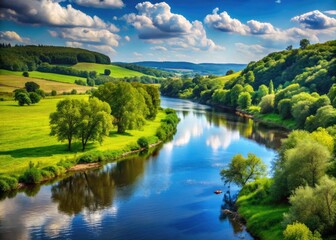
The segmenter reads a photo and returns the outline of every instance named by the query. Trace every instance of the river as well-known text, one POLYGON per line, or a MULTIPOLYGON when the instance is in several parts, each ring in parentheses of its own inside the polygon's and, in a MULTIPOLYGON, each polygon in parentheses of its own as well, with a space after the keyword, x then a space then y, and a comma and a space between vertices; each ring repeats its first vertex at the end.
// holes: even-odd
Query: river
POLYGON ((251 120, 220 112, 206 106, 183 100, 162 98, 162 106, 177 110, 180 121, 177 132, 172 141, 164 144, 148 156, 133 156, 128 159, 104 165, 102 168, 73 174, 65 178, 3 197, 0 201, 0 239, 111 239, 115 240, 152 239, 194 240, 201 239, 254 239, 243 226, 222 214, 223 194, 215 195, 214 190, 219 189, 226 191, 220 178, 219 172, 237 152, 246 155, 250 152, 262 158, 270 169, 272 161, 276 155, 275 149, 279 146, 281 138, 285 136, 281 131, 266 129, 251 120))

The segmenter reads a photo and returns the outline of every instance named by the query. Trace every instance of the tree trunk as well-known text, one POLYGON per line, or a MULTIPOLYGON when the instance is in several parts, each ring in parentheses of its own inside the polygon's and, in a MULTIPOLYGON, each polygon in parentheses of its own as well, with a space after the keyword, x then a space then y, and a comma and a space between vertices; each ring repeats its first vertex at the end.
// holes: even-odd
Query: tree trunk
POLYGON ((71 148, 71 143, 72 139, 70 138, 68 138, 68 149, 70 152, 71 148))

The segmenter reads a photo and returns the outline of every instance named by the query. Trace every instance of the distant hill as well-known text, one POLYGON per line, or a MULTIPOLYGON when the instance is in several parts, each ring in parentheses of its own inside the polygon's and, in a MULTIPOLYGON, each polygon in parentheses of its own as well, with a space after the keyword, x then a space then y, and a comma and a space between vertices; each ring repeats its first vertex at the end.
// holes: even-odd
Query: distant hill
POLYGON ((5 47, 2 43, 1 45, 0 56, 0 68, 15 71, 34 71, 42 63, 54 64, 71 65, 75 64, 79 62, 85 62, 106 64, 110 64, 110 58, 103 54, 83 49, 66 47, 48 46, 35 46, 31 45, 25 46, 5 47))
POLYGON ((205 75, 225 75, 227 71, 231 69, 236 72, 241 70, 245 68, 247 64, 227 64, 207 63, 203 63, 197 64, 189 62, 166 62, 146 61, 141 62, 134 62, 133 64, 151 68, 155 68, 161 70, 173 72, 181 74, 185 74, 192 75, 196 74, 205 75))

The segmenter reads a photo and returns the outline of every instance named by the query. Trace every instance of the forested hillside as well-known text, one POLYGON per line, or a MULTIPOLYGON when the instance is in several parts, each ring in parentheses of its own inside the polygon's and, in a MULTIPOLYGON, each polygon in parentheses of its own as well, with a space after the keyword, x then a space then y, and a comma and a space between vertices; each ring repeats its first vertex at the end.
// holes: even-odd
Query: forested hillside
POLYGON ((34 71, 42 63, 56 64, 67 65, 71 65, 75 64, 79 62, 88 62, 95 63, 110 64, 110 58, 103 54, 95 52, 77 48, 62 47, 50 46, 19 46, 11 47, 7 45, 2 44, 0 54, 0 68, 15 71, 34 71))
POLYGON ((288 127, 295 128, 302 128, 312 131, 320 127, 328 127, 336 124, 336 48, 336 41, 331 41, 321 44, 308 45, 303 41, 299 49, 292 49, 290 46, 286 51, 272 53, 261 60, 256 62, 252 62, 238 75, 230 75, 220 81, 215 78, 203 77, 197 76, 192 79, 169 80, 161 85, 161 93, 167 96, 193 99, 205 103, 241 109, 261 117, 268 116, 273 121, 283 124, 288 124, 288 127))

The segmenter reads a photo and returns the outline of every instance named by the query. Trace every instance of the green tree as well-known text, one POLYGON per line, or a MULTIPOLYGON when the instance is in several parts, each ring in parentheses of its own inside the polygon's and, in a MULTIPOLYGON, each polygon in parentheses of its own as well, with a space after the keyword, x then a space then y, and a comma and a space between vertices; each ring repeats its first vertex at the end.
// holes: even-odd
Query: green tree
POLYGON ((50 136, 55 136, 56 135, 59 141, 68 140, 68 150, 71 150, 71 144, 73 139, 78 133, 81 122, 80 101, 75 99, 66 99, 58 102, 56 112, 50 113, 50 125, 51 129, 50 136))
POLYGON ((41 97, 40 95, 35 92, 31 92, 29 93, 29 97, 30 99, 32 104, 38 103, 40 101, 41 97))
POLYGON ((105 69, 104 71, 104 75, 109 76, 111 74, 111 70, 109 69, 105 69))
POLYGON ((242 187, 250 180, 255 180, 265 175, 266 173, 266 167, 260 158, 253 154, 249 153, 247 158, 245 158, 240 154, 235 155, 232 159, 230 163, 228 168, 221 170, 220 174, 225 183, 230 183, 232 182, 242 187))
POLYGON ((29 72, 28 71, 24 71, 22 75, 25 77, 29 77, 29 72))
POLYGON ((261 100, 259 104, 260 108, 260 113, 266 114, 264 113, 269 113, 273 112, 274 108, 274 99, 275 95, 274 94, 270 94, 265 96, 261 99, 261 100))
POLYGON ((56 90, 52 90, 51 92, 51 96, 56 96, 57 95, 57 91, 56 90))
POLYGON ((243 92, 239 95, 238 100, 238 104, 241 109, 247 109, 251 106, 252 100, 250 93, 246 92, 243 92))
POLYGON ((262 85, 261 84, 256 92, 255 91, 254 98, 254 103, 259 103, 261 101, 262 97, 266 96, 267 95, 269 91, 267 86, 263 84, 262 85))
POLYGON ((33 82, 26 82, 25 84, 25 88, 27 91, 28 92, 36 92, 40 87, 37 83, 33 82))
POLYGON ((94 96, 101 100, 106 102, 110 105, 111 109, 111 113, 114 118, 113 124, 117 126, 118 130, 118 133, 123 133, 129 129, 140 129, 145 123, 145 117, 150 113, 146 105, 145 100, 141 93, 129 83, 125 82, 118 82, 116 83, 107 83, 99 87, 98 90, 93 93, 93 97, 94 96))
POLYGON ((26 93, 20 92, 22 93, 18 93, 16 97, 17 100, 19 105, 22 106, 26 104, 29 105, 32 103, 30 97, 29 99, 29 95, 26 93))
POLYGON ((326 234, 327 233, 334 232, 335 228, 336 214, 336 180, 327 176, 324 176, 315 187, 306 186, 297 188, 290 197, 289 201, 291 205, 289 212, 284 215, 284 223, 291 223, 297 221, 301 222, 308 226, 311 230, 317 230, 322 233, 326 234))
POLYGON ((247 83, 251 84, 252 83, 255 81, 255 77, 253 71, 248 71, 246 75, 246 79, 247 83))
POLYGON ((272 80, 270 80, 268 89, 268 93, 270 94, 274 94, 274 85, 272 80))
POLYGON ((112 127, 111 111, 110 107, 107 103, 103 102, 96 98, 90 98, 89 101, 81 101, 79 106, 80 110, 80 122, 76 136, 81 140, 82 146, 82 151, 84 151, 88 141, 97 141, 101 144, 104 136, 108 136, 110 131, 112 127))
POLYGON ((305 49, 310 45, 310 41, 307 39, 304 39, 300 40, 300 47, 301 49, 305 49))
POLYGON ((282 119, 286 119, 291 118, 291 100, 286 98, 287 99, 283 99, 279 102, 278 107, 278 109, 279 113, 282 118, 282 119))
POLYGON ((226 72, 226 76, 230 75, 234 73, 234 70, 231 69, 226 72))
POLYGON ((231 106, 236 107, 238 106, 238 98, 241 92, 245 91, 244 90, 243 86, 239 84, 236 84, 231 90, 230 92, 231 106))
POLYGON ((319 233, 317 232, 312 233, 308 227, 304 224, 303 223, 295 222, 295 223, 287 225, 286 228, 283 233, 284 237, 285 240, 322 240, 319 233))

